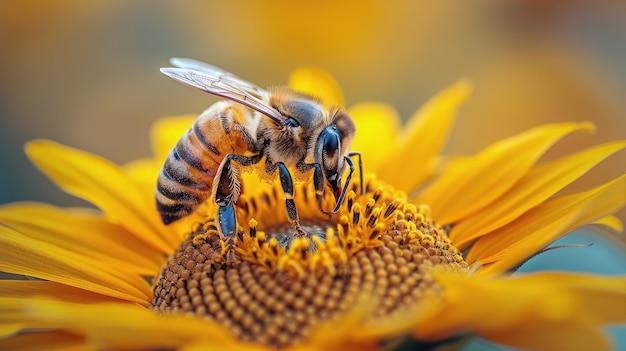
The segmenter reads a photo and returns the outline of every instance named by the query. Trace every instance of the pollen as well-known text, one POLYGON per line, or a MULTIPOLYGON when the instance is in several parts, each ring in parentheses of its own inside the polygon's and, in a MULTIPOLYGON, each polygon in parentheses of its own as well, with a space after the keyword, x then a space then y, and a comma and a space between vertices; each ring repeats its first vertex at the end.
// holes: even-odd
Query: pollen
MULTIPOLYGON (((355 303, 366 295, 377 296, 368 318, 380 320, 417 305, 426 293, 441 293, 431 274, 433 268, 443 266, 451 269, 465 271, 468 267, 457 249, 450 243, 446 230, 431 219, 428 207, 411 204, 406 199, 406 195, 370 177, 365 184, 365 192, 360 194, 358 180, 352 187, 339 211, 330 219, 317 208, 314 191, 303 185, 297 187, 296 198, 303 228, 309 235, 295 238, 291 227, 283 213, 284 198, 275 187, 257 197, 241 197, 237 205, 237 216, 241 227, 233 238, 220 238, 214 220, 209 219, 194 230, 171 257, 154 282, 153 310, 162 313, 182 313, 207 319, 222 325, 240 340, 280 348, 296 344, 311 336, 317 325, 339 319, 354 308, 355 303)), ((332 198, 324 198, 324 205, 333 206, 332 198)))

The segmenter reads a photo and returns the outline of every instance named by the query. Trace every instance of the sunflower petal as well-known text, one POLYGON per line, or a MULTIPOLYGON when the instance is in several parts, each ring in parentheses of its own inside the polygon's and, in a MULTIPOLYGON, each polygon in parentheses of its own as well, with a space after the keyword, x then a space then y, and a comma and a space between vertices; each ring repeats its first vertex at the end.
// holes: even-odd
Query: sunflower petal
POLYGON ((333 76, 323 69, 310 67, 302 67, 292 71, 289 77, 288 84, 294 90, 312 95, 321 99, 330 106, 345 106, 343 95, 339 86, 333 76))
POLYGON ((615 212, 626 205, 626 175, 597 188, 588 191, 559 197, 544 203, 534 208, 507 225, 477 240, 470 250, 467 256, 467 261, 485 265, 478 271, 485 274, 496 274, 516 266, 545 246, 578 227, 602 218, 615 212))
POLYGON ((156 184, 159 173, 163 165, 163 162, 152 158, 146 158, 140 159, 125 164, 122 168, 135 183, 138 188, 141 188, 142 192, 154 196, 154 192, 156 188, 156 184))
POLYGON ((567 286, 568 290, 574 295, 579 304, 578 311, 583 313, 580 318, 598 325, 607 324, 617 324, 626 322, 626 309, 615 308, 619 306, 626 306, 626 276, 614 277, 606 277, 595 275, 564 273, 553 273, 545 272, 540 274, 547 280, 558 281, 560 285, 567 286))
POLYGON ((565 350, 578 351, 592 350, 599 351, 604 350, 609 351, 611 348, 606 336, 598 330, 594 329, 586 323, 581 321, 570 321, 566 320, 558 324, 552 324, 548 326, 541 324, 535 324, 529 323, 516 326, 508 330, 501 330, 497 332, 490 332, 483 334, 493 342, 513 346, 517 349, 526 350, 544 351, 565 350))
POLYGON ((167 156, 178 141, 191 127, 194 121, 199 116, 196 114, 188 114, 188 115, 169 117, 158 119, 152 126, 150 132, 150 136, 152 147, 152 151, 154 156, 159 163, 164 162, 167 156))
POLYGON ((544 332, 549 329, 539 323, 524 323, 513 330, 505 330, 487 335, 491 340, 503 342, 527 349, 558 350, 597 350, 610 348, 605 335, 601 334, 596 330, 597 326, 624 323, 626 319, 626 310, 617 306, 623 306, 626 299, 626 277, 608 278, 599 276, 555 273, 542 273, 540 277, 528 277, 526 284, 539 284, 549 287, 547 281, 557 282, 565 292, 559 295, 557 288, 546 293, 553 294, 558 298, 567 293, 576 303, 575 315, 560 323, 549 326, 550 333, 544 332))
POLYGON ((47 297, 57 300, 78 303, 83 303, 120 302, 125 302, 122 300, 113 298, 109 296, 103 295, 71 286, 51 281, 15 280, 0 280, 0 297, 16 298, 31 297, 47 297))
POLYGON ((100 215, 88 210, 63 210, 50 205, 38 203, 16 203, 0 207, 0 221, 34 239, 44 241, 62 248, 88 256, 121 270, 146 275, 153 274, 163 264, 163 256, 155 249, 150 249, 150 243, 143 242, 134 237, 133 233, 118 225, 108 222, 100 215))
POLYGON ((478 277, 464 277, 438 273, 436 279, 446 293, 438 308, 425 315, 417 327, 415 333, 419 338, 427 340, 436 340, 469 331, 496 342, 515 347, 537 350, 572 349, 591 350, 608 350, 609 346, 606 340, 597 328, 605 324, 626 321, 626 315, 621 311, 616 312, 615 304, 626 299, 626 292, 623 288, 626 283, 626 277, 612 278, 571 274, 541 273, 523 276, 517 276, 510 279, 490 279, 478 277), (606 302, 595 302, 606 298, 606 302), (548 341, 546 330, 550 331, 548 341))
POLYGON ((125 164, 122 168, 131 179, 140 191, 144 199, 145 203, 153 203, 154 201, 157 179, 163 165, 164 161, 160 161, 152 158, 148 159, 141 159, 125 164))
POLYGON ((46 140, 38 140, 26 144, 26 152, 33 162, 65 191, 76 196, 89 201, 101 209, 114 221, 122 225, 131 231, 142 235, 142 240, 153 244, 165 253, 170 252, 172 248, 176 246, 176 240, 169 234, 170 230, 163 225, 154 206, 147 206, 145 199, 129 177, 121 168, 105 159, 89 153, 68 147, 46 140))
POLYGON ((615 216, 610 215, 612 216, 607 216, 594 221, 589 224, 602 226, 605 228, 607 228, 615 233, 622 233, 623 231, 623 223, 620 219, 615 216))
MULTIPOLYGON (((470 96, 472 85, 468 80, 461 80, 431 99, 418 111, 414 114, 403 128, 400 137, 399 145, 397 151, 388 155, 387 160, 378 170, 378 177, 392 184, 397 188, 409 192, 413 190, 426 179, 433 174, 435 162, 448 136, 449 131, 454 123, 459 106, 470 96)), ((380 145, 377 140, 376 145, 380 145)))
POLYGON ((500 141, 488 147, 475 156, 471 162, 458 163, 458 168, 445 174, 422 192, 418 197, 417 202, 426 203, 431 207, 433 215, 440 223, 446 224, 455 222, 481 209, 500 197, 528 172, 534 163, 555 143, 566 135, 578 130, 593 130, 593 126, 589 123, 562 123, 538 127, 509 138, 500 141))
POLYGON ((68 351, 73 349, 78 350, 90 350, 96 348, 88 348, 84 339, 83 338, 68 332, 56 330, 57 331, 46 331, 34 333, 26 333, 14 336, 8 339, 0 340, 0 350, 64 350, 68 351))
MULTIPOLYGON (((176 349, 182 351, 198 351, 211 350, 215 349, 215 344, 212 340, 208 339, 198 340, 187 343, 181 347, 176 349)), ((238 343, 228 344, 228 351, 274 351, 275 349, 249 343, 243 343, 238 343)), ((295 351, 299 349, 290 348, 289 351, 295 351)))
POLYGON ((400 119, 396 112, 391 106, 381 103, 360 103, 350 108, 348 112, 356 124, 357 132, 351 149, 361 153, 368 171, 378 170, 382 170, 381 167, 390 155, 394 153, 396 148, 396 138, 400 124, 400 119), (375 141, 371 139, 375 137, 375 141))
MULTIPOLYGON (((4 319, 3 317, 1 322, 0 320, 0 347, 3 343, 3 339, 7 337, 12 336, 16 334, 20 331, 24 329, 22 324, 20 323, 10 323, 4 322, 5 317, 4 319)), ((8 350, 12 348, 0 348, 0 349, 4 350, 8 350)))
MULTIPOLYGON (((141 159, 124 165, 123 169, 135 183, 144 199, 144 203, 152 204, 154 201, 154 195, 156 187, 157 177, 162 167, 164 161, 159 161, 155 159, 141 159)), ((192 215, 190 215, 166 226, 169 233, 167 236, 179 242, 188 234, 190 229, 197 223, 207 217, 196 218, 192 215)), ((203 207, 199 207, 196 211, 196 213, 200 212, 203 207)), ((213 208, 208 205, 209 208, 213 208)))
POLYGON ((0 226, 0 270, 9 273, 26 275, 32 277, 53 281, 105 295, 139 303, 146 304, 151 292, 148 283, 138 275, 130 274, 125 274, 116 269, 104 265, 98 261, 48 243, 30 238, 9 227, 0 226))
POLYGON ((211 349, 219 350, 230 349, 240 343, 232 338, 229 332, 216 324, 195 318, 172 316, 160 316, 142 307, 128 303, 122 304, 118 303, 86 304, 71 303, 39 298, 28 298, 18 299, 0 298, 0 312, 4 312, 10 305, 11 310, 19 312, 24 323, 35 323, 65 330, 97 343, 98 349, 176 349, 188 343, 204 340, 211 340, 211 349))
POLYGON ((626 147, 626 142, 614 142, 589 149, 532 169, 523 178, 504 194, 489 205, 489 210, 483 210, 479 216, 472 216, 456 224, 450 233, 450 237, 458 248, 463 250, 467 244, 479 237, 510 222, 531 208, 541 203, 572 182, 603 160, 614 153, 626 147))

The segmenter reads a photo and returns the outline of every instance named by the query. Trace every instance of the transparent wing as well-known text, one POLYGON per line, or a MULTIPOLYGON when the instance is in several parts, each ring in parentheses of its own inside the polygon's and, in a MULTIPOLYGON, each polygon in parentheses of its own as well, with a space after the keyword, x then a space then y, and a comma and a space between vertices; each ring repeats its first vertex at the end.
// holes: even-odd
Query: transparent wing
MULTIPOLYGON (((245 88, 240 87, 237 81, 229 78, 224 80, 223 75, 218 73, 227 73, 221 70, 214 72, 206 72, 193 69, 183 68, 161 68, 162 73, 176 80, 206 92, 240 103, 261 113, 269 117, 277 123, 281 124, 285 121, 285 117, 281 115, 278 111, 266 103, 263 96, 257 96, 245 88)), ((263 93, 265 91, 259 88, 263 93)), ((241 79, 242 82, 247 82, 241 79)))
POLYGON ((220 80, 228 84, 233 85, 260 99, 265 98, 268 94, 266 90, 240 77, 218 67, 197 60, 186 58, 171 58, 170 63, 174 66, 180 68, 184 68, 197 71, 220 80))

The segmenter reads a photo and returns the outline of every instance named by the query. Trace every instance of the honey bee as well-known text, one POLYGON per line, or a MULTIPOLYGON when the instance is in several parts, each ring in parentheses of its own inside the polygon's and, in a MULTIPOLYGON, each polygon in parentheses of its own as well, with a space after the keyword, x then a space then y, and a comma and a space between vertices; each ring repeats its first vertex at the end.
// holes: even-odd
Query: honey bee
POLYGON ((290 168, 303 173, 313 170, 313 182, 318 209, 328 215, 337 212, 343 201, 355 168, 351 157, 358 157, 362 193, 363 189, 361 154, 349 151, 356 131, 354 122, 348 114, 339 108, 325 108, 323 101, 307 94, 297 92, 287 87, 275 87, 265 90, 245 80, 214 66, 190 59, 175 58, 170 61, 174 67, 161 69, 162 73, 178 81, 227 100, 215 103, 199 116, 185 135, 181 137, 166 159, 158 178, 156 193, 156 205, 164 224, 169 224, 190 214, 201 204, 212 197, 218 207, 218 224, 222 235, 232 237, 236 231, 236 219, 234 206, 241 192, 241 167, 252 166, 265 159, 264 171, 272 177, 277 170, 284 196, 287 215, 297 235, 306 235, 301 227, 295 203, 293 199, 294 189, 290 168), (322 206, 325 181, 333 191, 336 206, 330 211, 325 211, 322 206), (341 182, 347 166, 349 172, 343 187, 341 182))

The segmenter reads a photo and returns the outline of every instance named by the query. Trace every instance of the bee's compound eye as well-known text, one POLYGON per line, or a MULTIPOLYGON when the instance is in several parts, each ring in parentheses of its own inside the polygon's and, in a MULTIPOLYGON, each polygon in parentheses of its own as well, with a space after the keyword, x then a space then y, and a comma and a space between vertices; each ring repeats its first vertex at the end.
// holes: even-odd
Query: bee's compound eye
POLYGON ((334 158, 336 153, 338 150, 339 146, 339 142, 337 136, 333 134, 328 134, 324 140, 323 149, 323 151, 325 158, 334 158))
POLYGON ((284 126, 295 127, 299 127, 300 125, 300 123, 298 121, 291 117, 288 117, 283 123, 284 126))
POLYGON ((324 138, 323 143, 322 150, 322 154, 323 166, 327 173, 330 171, 335 172, 337 171, 338 163, 337 159, 339 154, 339 140, 338 136, 334 133, 327 133, 324 138))

